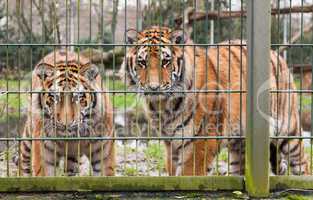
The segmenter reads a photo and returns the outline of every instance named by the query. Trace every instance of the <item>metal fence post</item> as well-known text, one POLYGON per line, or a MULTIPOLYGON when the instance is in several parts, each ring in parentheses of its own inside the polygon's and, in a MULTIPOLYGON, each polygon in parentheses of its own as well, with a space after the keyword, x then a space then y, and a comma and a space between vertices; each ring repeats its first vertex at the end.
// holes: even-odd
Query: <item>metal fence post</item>
MULTIPOLYGON (((248 58, 248 82, 247 105, 247 118, 246 147, 246 172, 245 170, 246 188, 249 194, 250 195, 256 197, 266 197, 269 193, 269 125, 268 121, 269 105, 269 91, 267 90, 258 95, 261 85, 268 84, 269 76, 269 67, 270 62, 269 58, 270 48, 270 0, 247 0, 247 36, 248 58)), ((269 89, 268 85, 265 87, 269 89)))

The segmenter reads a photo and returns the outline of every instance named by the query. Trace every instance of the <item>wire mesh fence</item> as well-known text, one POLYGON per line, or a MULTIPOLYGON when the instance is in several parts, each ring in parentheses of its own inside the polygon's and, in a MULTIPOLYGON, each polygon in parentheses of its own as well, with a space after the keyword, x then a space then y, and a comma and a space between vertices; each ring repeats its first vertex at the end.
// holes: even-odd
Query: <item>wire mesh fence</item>
MULTIPOLYGON (((176 182, 168 176, 198 176, 189 180, 202 181, 201 176, 208 176, 206 184, 218 183, 218 188, 243 189, 243 179, 245 172, 260 174, 268 183, 268 171, 273 175, 312 175, 311 101, 312 85, 312 2, 301 0, 279 0, 271 2, 272 12, 265 14, 269 1, 260 2, 239 0, 214 1, 124 0, 81 0, 51 1, 39 0, 9 1, 0 1, 0 148, 1 152, 0 173, 1 177, 48 176, 115 176, 124 177, 119 184, 151 175, 169 187, 176 182), (271 19, 271 29, 267 29, 268 21, 262 22, 255 13, 271 19), (271 52, 264 45, 268 39, 271 31, 271 52), (251 23, 246 26, 251 11, 251 23), (259 171, 253 167, 259 162, 259 171), (127 179, 128 175, 139 178, 127 179), (270 133, 267 138, 267 125, 270 133)), ((88 189, 100 189, 98 184, 88 189)), ((276 181, 271 188, 278 188, 276 181)), ((150 178, 143 182, 149 185, 150 178)), ((53 180, 48 184, 55 186, 53 180)))

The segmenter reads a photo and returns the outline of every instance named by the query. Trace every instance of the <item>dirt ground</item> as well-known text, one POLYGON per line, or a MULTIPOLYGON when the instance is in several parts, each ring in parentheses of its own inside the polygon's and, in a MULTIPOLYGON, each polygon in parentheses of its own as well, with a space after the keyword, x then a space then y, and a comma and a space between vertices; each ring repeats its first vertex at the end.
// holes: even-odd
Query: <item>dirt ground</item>
MULTIPOLYGON (((56 193, 52 193, 42 194, 38 193, 4 194, 0 194, 0 198, 6 200, 16 199, 31 200, 40 200, 38 199, 47 200, 69 200, 74 199, 81 200, 85 199, 108 200, 130 199, 133 200, 141 199, 146 200, 160 200, 171 199, 175 200, 180 199, 195 199, 204 200, 215 199, 220 200, 243 199, 250 199, 247 194, 242 193, 238 191, 233 192, 160 192, 148 193, 144 192, 120 193, 56 193)), ((282 191, 278 192, 272 193, 270 197, 265 199, 282 200, 284 199, 289 200, 306 200, 313 199, 313 191, 282 191)))

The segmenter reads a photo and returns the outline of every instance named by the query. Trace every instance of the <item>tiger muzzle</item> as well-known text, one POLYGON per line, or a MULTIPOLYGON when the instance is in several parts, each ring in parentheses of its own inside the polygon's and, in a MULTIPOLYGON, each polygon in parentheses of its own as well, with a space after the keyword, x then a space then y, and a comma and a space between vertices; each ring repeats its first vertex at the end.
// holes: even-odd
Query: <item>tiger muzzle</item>
POLYGON ((45 127, 46 128, 46 132, 51 133, 47 135, 51 135, 71 137, 87 137, 92 135, 92 126, 91 122, 87 121, 78 122, 74 121, 73 122, 67 125, 65 125, 59 122, 52 122, 49 124, 47 123, 45 127))

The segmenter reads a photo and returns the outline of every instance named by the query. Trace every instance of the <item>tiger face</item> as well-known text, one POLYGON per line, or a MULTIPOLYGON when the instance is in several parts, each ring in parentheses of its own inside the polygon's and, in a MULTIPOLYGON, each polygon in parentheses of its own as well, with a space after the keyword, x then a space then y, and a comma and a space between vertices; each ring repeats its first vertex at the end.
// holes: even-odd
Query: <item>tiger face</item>
POLYGON ((77 68, 76 66, 66 65, 60 65, 57 67, 52 67, 44 64, 38 67, 37 73, 42 82, 42 92, 40 95, 40 105, 45 119, 48 123, 45 125, 48 132, 55 129, 61 134, 73 135, 79 130, 80 135, 89 135, 89 130, 91 119, 95 113, 97 102, 98 101, 96 92, 98 89, 94 83, 95 79, 98 74, 98 70, 96 66, 88 67, 86 70, 77 68))
POLYGON ((126 78, 129 86, 134 87, 146 95, 158 95, 165 96, 173 94, 173 91, 185 90, 185 69, 184 65, 185 63, 183 47, 175 44, 180 44, 184 42, 183 38, 187 39, 183 31, 172 31, 168 28, 157 27, 153 27, 140 32, 136 32, 135 37, 128 33, 128 43, 134 44, 134 46, 130 47, 121 68, 121 76, 126 78))

